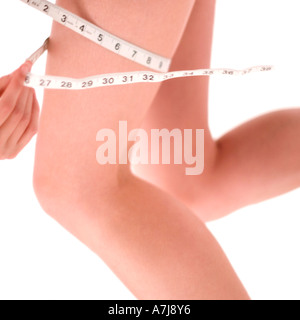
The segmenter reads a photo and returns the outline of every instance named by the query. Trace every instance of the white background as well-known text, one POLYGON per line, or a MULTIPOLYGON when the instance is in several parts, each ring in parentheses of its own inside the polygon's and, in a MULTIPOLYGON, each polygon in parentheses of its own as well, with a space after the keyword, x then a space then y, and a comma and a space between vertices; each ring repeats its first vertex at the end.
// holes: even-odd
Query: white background
MULTIPOLYGON (((42 211, 38 204, 32 189, 32 177, 35 139, 16 160, 0 162, 0 299, 134 299, 130 292, 124 287, 100 259, 93 254, 42 211)), ((223 247, 240 277, 253 299, 300 299, 300 255, 299 251, 300 240, 299 190, 264 203, 243 209, 220 221, 208 225, 223 247)), ((291 67, 294 63, 296 70, 300 71, 298 59, 300 55, 299 39, 300 33, 299 0, 219 0, 217 8, 213 58, 213 67, 225 67, 239 68, 260 64, 273 64, 279 67, 291 67)), ((299 77, 295 72, 277 72, 270 74, 261 74, 249 75, 242 78, 212 78, 211 83, 210 119, 213 134, 217 137, 243 121, 271 110, 300 106, 299 77)), ((50 33, 51 20, 17 0, 2 1, 0 3, 0 32, 1 36, 0 63, 0 74, 4 75, 14 70, 38 47, 50 33)), ((34 73, 44 74, 45 56, 34 67, 34 73)), ((39 100, 42 101, 42 91, 38 91, 39 100)))

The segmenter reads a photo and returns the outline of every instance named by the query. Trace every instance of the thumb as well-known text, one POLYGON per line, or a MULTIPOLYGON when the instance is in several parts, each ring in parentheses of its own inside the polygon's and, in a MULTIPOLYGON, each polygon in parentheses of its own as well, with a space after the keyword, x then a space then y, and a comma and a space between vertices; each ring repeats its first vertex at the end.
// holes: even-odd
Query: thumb
POLYGON ((20 66, 13 74, 14 75, 18 76, 16 77, 20 77, 24 78, 24 82, 25 80, 25 78, 27 74, 31 71, 32 65, 33 65, 31 61, 27 60, 29 61, 27 61, 20 66))
POLYGON ((28 61, 24 62, 19 68, 12 73, 8 75, 4 76, 0 78, 0 95, 2 95, 9 83, 12 78, 17 76, 18 77, 24 77, 24 81, 26 76, 31 70, 32 66, 32 62, 28 61))

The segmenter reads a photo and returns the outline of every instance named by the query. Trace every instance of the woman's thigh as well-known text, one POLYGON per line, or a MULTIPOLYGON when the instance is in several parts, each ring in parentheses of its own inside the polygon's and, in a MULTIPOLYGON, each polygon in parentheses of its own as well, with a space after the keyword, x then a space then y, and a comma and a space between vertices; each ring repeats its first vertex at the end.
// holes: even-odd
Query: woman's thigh
MULTIPOLYGON (((139 127, 161 84, 134 84, 126 86, 106 87, 84 91, 46 91, 42 111, 37 143, 35 174, 38 179, 47 179, 51 183, 57 180, 64 185, 65 192, 78 186, 80 180, 80 187, 85 186, 87 191, 99 187, 102 180, 108 188, 109 182, 114 183, 112 177, 118 173, 118 166, 99 166, 96 161, 96 152, 100 145, 96 140, 97 132, 101 129, 106 128, 113 129, 117 134, 120 119, 128 121, 128 131, 134 128, 139 127)), ((158 1, 146 0, 82 0, 78 1, 58 0, 57 4, 78 15, 98 25, 107 31, 134 44, 168 58, 172 58, 180 41, 194 4, 195 0, 162 0, 158 1)), ((54 22, 51 34, 46 73, 52 75, 80 78, 90 75, 119 72, 145 70, 146 68, 109 51, 54 22)))
MULTIPOLYGON (((163 83, 148 112, 143 124, 143 128, 149 132, 153 128, 167 128, 169 131, 175 128, 186 129, 204 129, 205 161, 204 173, 199 176, 186 176, 186 164, 180 165, 143 165, 135 166, 134 170, 136 174, 159 186, 182 200, 186 203, 193 202, 194 197, 199 199, 200 191, 202 192, 201 183, 206 190, 210 174, 214 170, 214 166, 217 150, 215 142, 210 134, 208 116, 209 86, 209 77, 192 77, 190 78, 180 78, 169 81, 163 83)), ((173 59, 171 66, 171 70, 185 70, 206 68, 210 68, 214 21, 215 15, 215 0, 197 0, 195 4, 183 36, 173 59)), ((196 141, 194 138, 194 147, 196 141)))

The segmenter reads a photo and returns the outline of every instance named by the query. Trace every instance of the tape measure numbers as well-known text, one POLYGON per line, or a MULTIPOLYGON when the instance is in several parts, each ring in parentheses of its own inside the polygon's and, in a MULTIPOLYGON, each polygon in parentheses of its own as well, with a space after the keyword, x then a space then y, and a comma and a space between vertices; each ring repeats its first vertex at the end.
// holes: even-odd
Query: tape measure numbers
MULTIPOLYGON (((171 60, 148 51, 115 36, 66 10, 45 0, 20 0, 30 6, 46 14, 56 21, 107 49, 113 52, 147 67, 160 72, 161 73, 145 71, 120 73, 97 75, 79 79, 51 76, 41 76, 30 73, 26 76, 25 85, 34 88, 40 87, 47 89, 81 90, 107 86, 132 84, 137 83, 149 83, 160 82, 176 78, 196 76, 231 75, 245 75, 254 72, 264 72, 273 70, 274 66, 256 66, 242 70, 226 69, 203 69, 168 72, 171 60)), ((47 50, 49 39, 47 39, 41 48, 40 48, 32 55, 27 59, 34 63, 47 50)))
POLYGON ((171 60, 167 58, 163 57, 139 47, 115 36, 93 24, 56 5, 55 5, 48 1, 44 0, 20 0, 30 6, 49 16, 55 21, 61 24, 101 46, 111 51, 128 59, 136 62, 142 65, 157 71, 166 72, 169 70, 171 60))

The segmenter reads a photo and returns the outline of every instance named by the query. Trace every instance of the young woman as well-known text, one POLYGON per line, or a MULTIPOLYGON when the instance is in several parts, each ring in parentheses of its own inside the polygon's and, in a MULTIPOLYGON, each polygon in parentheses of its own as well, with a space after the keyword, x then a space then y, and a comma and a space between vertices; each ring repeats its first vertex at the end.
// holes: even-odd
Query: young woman
MULTIPOLYGON (((85 91, 46 91, 38 132, 34 181, 35 192, 44 210, 101 257, 138 299, 180 299, 247 300, 249 297, 222 250, 203 223, 221 217, 243 206, 275 196, 300 186, 300 153, 296 143, 287 144, 286 141, 297 141, 300 112, 296 110, 273 113, 250 122, 234 130, 218 141, 212 140, 208 125, 208 78, 173 79, 163 84, 136 84, 128 86, 107 87, 85 91), (183 166, 136 165, 133 175, 130 165, 98 165, 95 156, 99 144, 96 140, 96 134, 103 127, 118 130, 119 120, 127 120, 129 130, 142 127, 147 130, 155 128, 205 129, 205 172, 200 176, 186 176, 183 166)), ((172 60, 171 70, 208 68, 210 64, 215 5, 214 0, 130 0, 83 0, 77 1, 58 0, 57 4, 97 25, 121 38, 172 60)), ((93 74, 145 70, 146 68, 110 52, 54 22, 50 40, 46 74, 79 78, 93 74)), ((5 131, 6 143, 1 144, 3 157, 13 157, 21 150, 37 127, 38 107, 32 90, 23 87, 25 70, 20 70, 1 80, 0 121, 0 137, 5 131), (18 120, 22 115, 27 115, 27 130, 18 120)))

